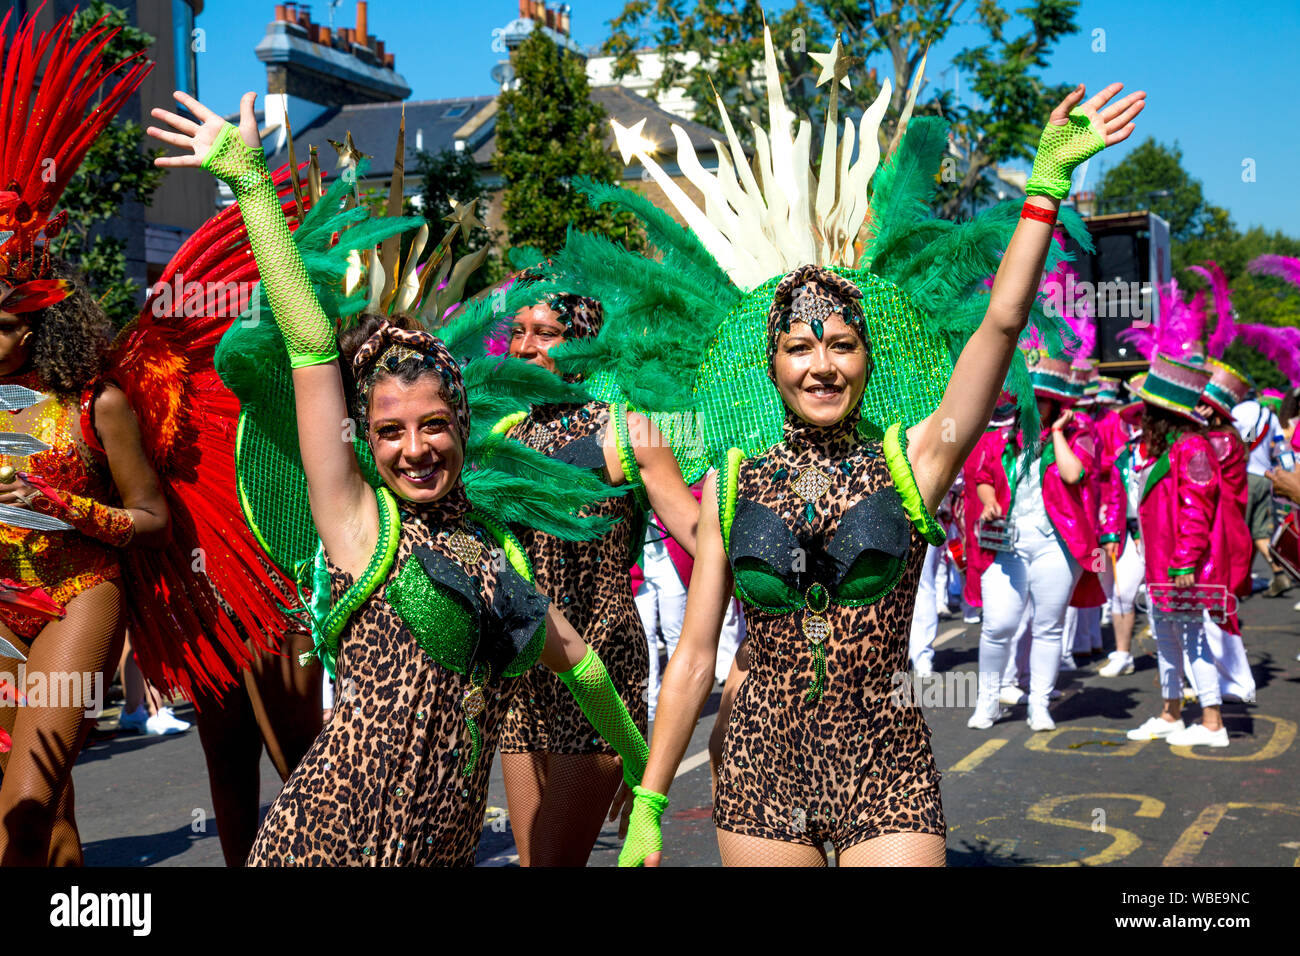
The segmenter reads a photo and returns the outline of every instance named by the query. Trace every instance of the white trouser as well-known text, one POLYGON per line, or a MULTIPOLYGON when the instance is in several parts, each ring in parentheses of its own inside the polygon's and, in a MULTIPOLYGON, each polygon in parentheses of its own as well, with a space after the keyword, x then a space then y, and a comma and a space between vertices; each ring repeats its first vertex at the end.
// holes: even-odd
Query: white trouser
MULTIPOLYGON (((1227 631, 1209 619, 1208 612, 1204 619, 1205 637, 1218 674, 1218 684, 1221 695, 1232 695, 1246 702, 1254 702, 1256 695, 1256 686, 1241 636, 1227 631)), ((1184 668, 1190 672, 1193 664, 1184 652, 1184 668)))
POLYGON ((986 705, 997 697, 1012 641, 1021 623, 1027 605, 1031 606, 1031 643, 1029 655, 1030 680, 1029 699, 1031 704, 1045 707, 1059 671, 1065 612, 1081 571, 1069 556, 1059 538, 1052 532, 1044 533, 1027 521, 1018 528, 1018 538, 1013 552, 999 553, 994 563, 984 573, 981 580, 984 607, 979 656, 979 693, 981 702, 986 705))
POLYGON ((334 700, 334 682, 322 667, 322 709, 329 710, 333 708, 334 700))
POLYGON ((1033 610, 1032 602, 1025 601, 1020 621, 1012 638, 1007 655, 1007 661, 1002 673, 1002 688, 1027 688, 1029 679, 1029 660, 1032 638, 1025 640, 1031 633, 1033 610))
POLYGON ((925 557, 917 590, 910 632, 909 647, 909 657, 914 669, 922 659, 928 664, 933 660, 933 645, 936 638, 939 617, 937 594, 941 594, 942 602, 946 610, 946 592, 939 592, 937 585, 938 569, 944 565, 943 557, 944 549, 929 544, 925 557))
POLYGON ((732 597, 728 605, 719 636, 718 652, 715 664, 715 678, 721 682, 725 682, 740 644, 744 641, 746 634, 746 626, 742 607, 738 598, 732 597))
POLYGON ((1184 651, 1189 659, 1187 668, 1191 682, 1202 707, 1216 706, 1221 703, 1218 674, 1209 644, 1205 637, 1206 629, 1203 621, 1172 621, 1160 615, 1152 615, 1152 629, 1156 639, 1159 672, 1163 698, 1168 700, 1181 699, 1184 670, 1184 651))
MULTIPOLYGON (((934 602, 936 615, 948 612, 948 595, 950 575, 947 547, 930 545, 929 548, 936 552, 933 558, 935 562, 934 581, 934 602)), ((927 561, 931 560, 931 556, 927 551, 927 561)))
POLYGON ((1145 571, 1143 558, 1137 544, 1132 537, 1128 536, 1125 543, 1125 547, 1115 569, 1115 580, 1111 605, 1113 614, 1129 614, 1135 611, 1135 599, 1144 578, 1145 571))
POLYGON ((635 601, 648 641, 650 666, 648 679, 647 698, 649 716, 653 719, 661 683, 660 662, 656 636, 661 632, 670 658, 679 640, 683 623, 687 593, 662 542, 656 542, 655 547, 648 542, 644 551, 642 565, 644 578, 635 595, 635 601))

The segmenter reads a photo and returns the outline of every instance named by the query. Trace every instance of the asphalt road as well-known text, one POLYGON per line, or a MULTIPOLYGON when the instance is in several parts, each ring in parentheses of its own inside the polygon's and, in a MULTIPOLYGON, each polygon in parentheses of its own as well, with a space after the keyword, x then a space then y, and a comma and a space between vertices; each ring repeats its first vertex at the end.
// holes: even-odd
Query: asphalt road
MULTIPOLYGON (((1139 641, 1135 674, 1110 680, 1096 676, 1101 657, 1061 680, 1063 696, 1051 706, 1057 731, 1031 734, 1021 706, 987 732, 967 729, 970 706, 960 674, 976 669, 978 626, 942 621, 934 665, 944 683, 922 696, 942 779, 950 865, 1293 866, 1300 862, 1300 750, 1295 741, 1300 712, 1300 613, 1293 610, 1299 587, 1280 599, 1253 598, 1242 606, 1245 642, 1258 686, 1257 705, 1226 704, 1224 712, 1232 743, 1224 750, 1171 748, 1163 742, 1128 742, 1123 732, 1159 710, 1154 644, 1149 637, 1139 641)), ((74 774, 79 821, 88 866, 216 866, 222 864, 197 732, 159 739, 123 734, 91 744, 80 757, 74 774)), ((710 777, 706 753, 717 697, 716 693, 697 729, 672 792, 672 803, 665 818, 666 866, 720 866, 710 814, 710 777)), ((479 860, 482 865, 510 866, 516 862, 498 766, 495 770, 479 860)), ((593 866, 614 866, 620 842, 608 825, 590 859, 593 866)), ((268 806, 280 781, 263 759, 263 800, 268 806)), ((100 727, 115 725, 115 709, 108 710, 100 727)))

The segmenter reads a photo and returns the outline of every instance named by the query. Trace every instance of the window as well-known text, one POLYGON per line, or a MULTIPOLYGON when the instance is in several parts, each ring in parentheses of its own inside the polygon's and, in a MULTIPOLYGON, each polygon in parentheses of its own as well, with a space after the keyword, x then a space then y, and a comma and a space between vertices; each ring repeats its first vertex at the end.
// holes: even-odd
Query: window
POLYGON ((455 118, 464 115, 468 110, 468 106, 456 106, 448 109, 444 115, 447 118, 455 118))
POLYGON ((198 98, 197 75, 197 59, 195 50, 194 25, 194 11, 188 0, 172 0, 173 35, 174 39, 173 49, 175 64, 175 88, 198 98))

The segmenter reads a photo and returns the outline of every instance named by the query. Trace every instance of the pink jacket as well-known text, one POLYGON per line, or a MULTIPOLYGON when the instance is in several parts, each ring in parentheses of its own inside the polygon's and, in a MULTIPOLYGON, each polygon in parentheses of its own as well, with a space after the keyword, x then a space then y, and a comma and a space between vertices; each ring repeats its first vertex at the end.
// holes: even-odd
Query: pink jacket
MULTIPOLYGON (((1096 507, 1089 504, 1088 472, 1096 469, 1096 446, 1089 421, 1085 420, 1067 436, 1072 451, 1079 457, 1085 468, 1084 481, 1068 486, 1060 477, 1050 442, 1045 445, 1041 480, 1046 511, 1054 529, 1061 537, 1069 553, 1084 570, 1072 597, 1071 605, 1078 607, 1098 607, 1106 600, 1095 569, 1100 556, 1096 522, 1096 507)), ((986 433, 978 446, 979 459, 967 480, 992 485, 998 502, 1004 513, 1010 508, 1011 492, 1002 459, 1012 430, 1008 429, 986 433)), ((996 558, 995 552, 980 549, 972 540, 973 549, 968 560, 968 578, 982 573, 996 558)), ((976 505, 976 520, 982 507, 976 505)))
MULTIPOLYGON (((1251 592, 1250 566, 1255 552, 1245 517, 1248 495, 1245 446, 1237 430, 1230 425, 1221 430, 1211 431, 1207 437, 1220 467, 1221 489, 1216 523, 1224 529, 1224 542, 1227 548, 1226 561, 1229 567, 1229 585, 1239 597, 1248 597, 1251 592)), ((1218 557, 1220 563, 1224 562, 1224 557, 1218 557)))
POLYGON ((979 548, 977 541, 977 529, 983 506, 978 497, 976 487, 980 480, 993 485, 997 501, 1005 512, 1010 504, 1010 491, 1000 458, 1006 443, 1005 428, 985 431, 963 466, 964 494, 964 553, 968 562, 962 595, 968 604, 974 607, 982 606, 980 576, 994 562, 995 552, 979 548))
MULTIPOLYGON (((1209 439, 1199 434, 1183 434, 1164 455, 1146 468, 1139 511, 1147 584, 1169 584, 1180 574, 1193 573, 1198 584, 1231 585, 1225 527, 1218 519, 1221 489, 1220 468, 1209 439)), ((1228 626, 1235 629, 1235 619, 1228 626)))
POLYGON ((1122 552, 1126 537, 1127 502, 1122 477, 1116 465, 1116 461, 1130 435, 1120 416, 1114 410, 1110 410, 1095 423, 1099 445, 1099 541, 1103 544, 1114 542, 1118 543, 1122 552))

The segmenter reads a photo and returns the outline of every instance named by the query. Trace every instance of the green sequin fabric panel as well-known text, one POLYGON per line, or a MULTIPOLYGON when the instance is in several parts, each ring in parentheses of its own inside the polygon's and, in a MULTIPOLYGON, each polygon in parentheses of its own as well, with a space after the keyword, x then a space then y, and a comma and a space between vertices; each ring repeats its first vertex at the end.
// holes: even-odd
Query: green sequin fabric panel
MULTIPOLYGON (((703 441, 696 412, 689 410, 650 413, 649 417, 666 441, 670 444, 686 483, 692 484, 702 478, 710 466, 706 445, 703 441)), ((601 372, 582 383, 594 399, 611 404, 627 403, 627 396, 618 385, 613 372, 601 372)), ((639 411, 635 407, 629 406, 632 411, 639 411)))
MULTIPOLYGON (((781 441, 784 407, 767 373, 766 342, 767 313, 780 275, 745 295, 720 326, 701 366, 696 394, 705 454, 714 467, 722 468, 728 447, 738 446, 751 456, 781 441)), ((852 280, 862 291, 865 326, 871 339, 875 367, 863 397, 863 438, 880 440, 884 426, 900 420, 906 429, 937 409, 953 368, 946 340, 933 330, 899 287, 864 270, 829 267, 829 271, 852 280)))
POLYGON ((420 647, 437 663, 460 674, 466 674, 479 636, 474 613, 456 592, 432 581, 417 558, 408 558, 398 575, 387 587, 384 596, 410 630, 420 647))

